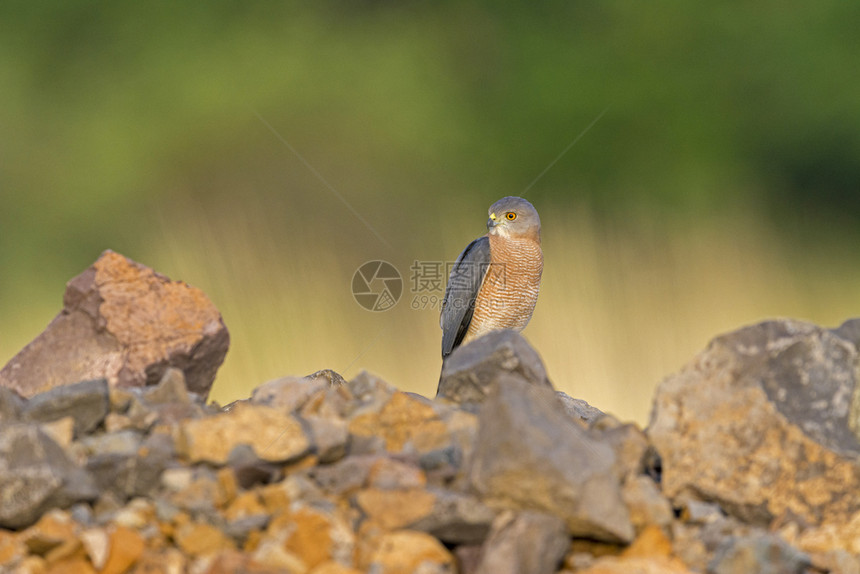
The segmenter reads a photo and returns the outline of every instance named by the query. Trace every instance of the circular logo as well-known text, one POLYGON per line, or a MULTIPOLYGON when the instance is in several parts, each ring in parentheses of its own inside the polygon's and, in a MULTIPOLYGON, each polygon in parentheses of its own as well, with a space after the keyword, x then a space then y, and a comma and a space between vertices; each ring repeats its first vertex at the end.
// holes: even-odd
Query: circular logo
POLYGON ((376 260, 368 262, 359 267, 353 275, 352 284, 352 293, 357 303, 364 308, 371 311, 385 311, 393 307, 401 297, 403 289, 403 283, 401 275, 393 265, 385 261, 376 260))

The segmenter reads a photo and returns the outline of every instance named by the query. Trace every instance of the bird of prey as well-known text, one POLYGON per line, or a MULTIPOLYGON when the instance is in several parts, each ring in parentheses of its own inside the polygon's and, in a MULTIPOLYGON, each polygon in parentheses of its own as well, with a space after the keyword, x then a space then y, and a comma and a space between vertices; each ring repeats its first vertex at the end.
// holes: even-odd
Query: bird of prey
POLYGON ((504 197, 489 207, 488 233, 470 243, 458 257, 450 274, 441 310, 440 325, 442 329, 442 354, 443 360, 457 347, 493 330, 502 329, 522 330, 530 320, 538 297, 543 265, 540 235, 540 221, 537 211, 527 200, 517 197, 504 197))

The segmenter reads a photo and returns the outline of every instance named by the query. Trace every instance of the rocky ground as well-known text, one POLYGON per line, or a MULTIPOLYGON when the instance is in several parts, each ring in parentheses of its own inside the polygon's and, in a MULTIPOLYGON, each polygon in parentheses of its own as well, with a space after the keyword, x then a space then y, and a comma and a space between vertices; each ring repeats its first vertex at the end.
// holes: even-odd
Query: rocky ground
POLYGON ((275 380, 259 386, 248 399, 221 408, 204 400, 230 340, 219 315, 204 294, 108 251, 93 266, 68 284, 64 309, 46 330, 0 372, 0 571, 43 573, 354 573, 680 573, 860 573, 860 405, 857 398, 860 319, 831 330, 792 320, 767 322, 718 337, 690 363, 659 385, 648 429, 626 423, 553 389, 537 352, 514 332, 496 332, 456 351, 446 363, 435 400, 407 393, 365 372, 349 382, 333 371, 275 380))

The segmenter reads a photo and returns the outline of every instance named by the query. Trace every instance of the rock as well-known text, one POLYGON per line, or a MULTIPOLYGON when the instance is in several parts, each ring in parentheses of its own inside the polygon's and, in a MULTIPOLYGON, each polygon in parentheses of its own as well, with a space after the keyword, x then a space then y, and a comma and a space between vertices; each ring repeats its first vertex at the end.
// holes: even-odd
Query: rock
POLYGON ((762 535, 753 537, 728 539, 726 543, 717 550, 715 558, 708 567, 709 574, 742 574, 754 572, 758 574, 804 574, 811 563, 809 557, 786 544, 776 536, 768 535, 762 535))
POLYGON ((185 554, 193 557, 214 554, 219 551, 233 547, 233 542, 220 530, 212 525, 200 522, 191 522, 178 528, 174 536, 177 545, 185 554))
POLYGON ((273 518, 267 529, 267 533, 274 533, 275 538, 284 540, 283 547, 310 568, 330 560, 343 563, 351 563, 356 539, 350 526, 334 512, 328 512, 306 504, 291 506, 288 512, 273 518))
POLYGON ((618 556, 610 555, 599 557, 588 567, 575 570, 579 573, 596 574, 692 574, 692 570, 687 567, 681 560, 673 556, 673 548, 672 544, 660 528, 654 525, 643 530, 633 543, 618 556))
POLYGON ((350 494, 367 485, 371 469, 380 457, 376 455, 350 455, 332 464, 320 465, 309 472, 310 477, 326 492, 338 495, 350 494))
POLYGON ((21 533, 20 538, 30 553, 45 556, 62 545, 76 539, 76 525, 65 511, 53 509, 45 514, 34 524, 21 533))
POLYGON ((331 463, 346 456, 349 434, 347 422, 342 419, 309 415, 302 418, 309 428, 314 451, 321 463, 331 463))
POLYGON ((454 574, 454 561, 453 557, 438 540, 425 533, 406 530, 401 530, 384 534, 379 537, 375 549, 370 557, 370 562, 364 570, 382 574, 454 574))
POLYGON ((27 402, 21 414, 23 420, 38 422, 50 422, 66 416, 73 416, 75 423, 74 428, 76 437, 90 432, 101 424, 109 410, 108 386, 106 379, 98 379, 57 387, 34 396, 27 402))
POLYGON ((294 377, 290 376, 272 380, 256 388, 251 397, 252 402, 269 406, 290 413, 297 411, 315 394, 332 384, 329 379, 324 376, 294 377))
POLYGON ((52 508, 65 508, 78 501, 94 500, 99 494, 90 475, 70 461, 63 449, 32 423, 6 425, 0 428, 0 501, 0 527, 21 528, 33 523, 45 512, 52 508))
POLYGON ((355 497, 355 505, 370 519, 377 523, 385 530, 402 529, 426 517, 432 512, 435 502, 435 496, 421 488, 394 490, 386 490, 371 488, 358 492, 355 497))
POLYGON ((477 574, 517 574, 525 572, 533 574, 551 574, 555 573, 570 543, 564 521, 556 516, 528 511, 517 513, 506 511, 497 517, 483 549, 481 560, 476 570, 477 574))
POLYGON ((109 547, 104 567, 99 571, 103 574, 121 574, 125 572, 140 559, 144 550, 144 541, 140 534, 133 530, 123 526, 119 526, 112 529, 108 534, 109 539, 108 543, 109 547))
POLYGON ((622 500, 619 480, 614 471, 615 455, 608 445, 598 441, 568 416, 553 390, 530 384, 513 375, 500 376, 493 393, 484 401, 479 416, 479 428, 475 448, 468 473, 471 486, 488 506, 501 509, 522 510, 538 510, 558 516, 564 520, 573 535, 614 542, 632 541, 633 529, 627 509, 622 500))
POLYGON ((70 416, 66 416, 47 423, 43 423, 40 428, 47 435, 56 443, 65 449, 71 447, 75 432, 75 419, 70 416))
POLYGON ((106 379, 111 386, 140 386, 156 384, 168 367, 177 367, 184 372, 189 389, 204 396, 208 394, 216 372, 223 360, 229 343, 229 335, 218 311, 201 291, 181 282, 173 281, 112 251, 106 251, 92 266, 69 282, 64 297, 64 308, 45 330, 15 356, 0 372, 0 385, 11 388, 28 397, 52 388, 90 379, 106 379))
MULTIPOLYGON (((117 441, 112 445, 115 451, 103 446, 99 448, 88 459, 86 467, 95 479, 100 491, 111 491, 121 500, 136 496, 148 495, 157 486, 161 473, 176 459, 172 441, 168 435, 152 434, 142 442, 134 431, 121 431, 110 435, 102 435, 102 437, 122 437, 127 441, 117 441)), ((107 441, 99 441, 102 446, 107 441)))
POLYGON ((109 533, 104 528, 90 528, 80 533, 79 537, 91 563, 98 571, 102 570, 107 561, 109 551, 111 546, 109 533))
POLYGON ((649 476, 640 475, 631 477, 624 483, 622 490, 622 497, 630 513, 631 522, 639 532, 648 526, 654 525, 662 527, 669 527, 674 517, 673 510, 668 500, 663 496, 658 487, 649 476))
POLYGON ((589 426, 602 418, 606 416, 602 411, 592 406, 584 400, 574 398, 561 391, 557 391, 557 395, 570 416, 576 420, 580 420, 589 426))
MULTIPOLYGON (((203 567, 206 569, 194 569, 195 572, 199 570, 203 574, 291 574, 295 571, 291 569, 287 570, 280 565, 274 566, 263 564, 247 555, 234 550, 225 550, 220 552, 210 561, 203 567)), ((165 570, 168 572, 180 572, 186 569, 178 568, 174 570, 165 570)))
POLYGON ((477 544, 483 542, 489 534, 491 525, 498 512, 488 507, 477 498, 466 494, 431 487, 427 490, 434 495, 435 499, 429 514, 408 525, 409 529, 427 532, 447 544, 477 544))
POLYGON ((21 413, 25 407, 26 402, 18 393, 11 389, 4 386, 0 386, 0 424, 15 422, 19 421, 21 413))
POLYGON ((716 502, 727 512, 751 524, 767 525, 775 519, 807 526, 829 525, 840 531, 860 512, 860 498, 844 494, 860 489, 860 473, 856 472, 860 447, 855 433, 860 424, 857 395, 858 352, 855 342, 839 335, 851 330, 831 331, 798 321, 783 320, 761 323, 717 338, 679 373, 662 382, 656 394, 648 433, 662 460, 664 493, 680 506, 689 498, 716 502))
POLYGON ((446 425, 441 419, 434 406, 430 401, 397 391, 387 397, 380 409, 367 412, 361 410, 349 421, 349 430, 351 437, 350 453, 397 452, 409 451, 421 453, 432 451, 448 445, 452 440, 446 425))
POLYGON ((527 382, 539 386, 552 387, 540 357, 522 336, 511 330, 499 330, 487 334, 466 345, 456 348, 444 362, 437 391, 437 398, 443 398, 459 403, 481 403, 500 379, 501 375, 514 373, 527 382))
POLYGON ((374 408, 385 403, 397 390, 397 389, 382 379, 366 371, 362 371, 352 380, 346 384, 346 389, 350 395, 359 404, 351 408, 374 408))
POLYGON ((251 403, 237 404, 233 409, 200 419, 183 421, 177 441, 178 451, 193 462, 208 462, 222 465, 226 463, 232 450, 240 445, 250 445, 257 457, 266 461, 282 462, 296 459, 307 453, 311 445, 300 422, 294 417, 269 407, 251 403))

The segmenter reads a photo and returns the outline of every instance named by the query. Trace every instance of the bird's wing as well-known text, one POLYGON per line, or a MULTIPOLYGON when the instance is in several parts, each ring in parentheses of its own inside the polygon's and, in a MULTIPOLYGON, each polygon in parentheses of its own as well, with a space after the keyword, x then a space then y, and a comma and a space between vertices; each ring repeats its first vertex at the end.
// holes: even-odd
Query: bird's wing
POLYGON ((476 298, 490 263, 490 245, 488 237, 484 236, 475 240, 468 245, 456 260, 448 281, 440 317, 440 325, 443 331, 442 344, 442 357, 447 357, 455 347, 461 343, 467 332, 473 315, 476 298))

